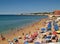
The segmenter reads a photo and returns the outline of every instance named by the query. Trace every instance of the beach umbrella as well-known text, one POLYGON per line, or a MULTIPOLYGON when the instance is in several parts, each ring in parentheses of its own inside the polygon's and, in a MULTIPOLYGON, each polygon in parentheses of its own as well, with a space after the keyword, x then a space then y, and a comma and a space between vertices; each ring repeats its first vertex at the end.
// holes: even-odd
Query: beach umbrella
POLYGON ((54 35, 57 35, 57 32, 55 31, 54 30, 52 34, 54 35))
POLYGON ((59 28, 58 24, 54 21, 53 23, 55 31, 59 30, 59 28))
POLYGON ((51 30, 52 24, 51 26, 51 22, 49 22, 47 26, 47 30, 51 30))
POLYGON ((59 30, 59 26, 57 24, 55 25, 54 26, 55 31, 59 30))
POLYGON ((46 31, 46 28, 41 28, 41 31, 44 32, 46 31))
POLYGON ((38 33, 36 32, 32 35, 35 37, 37 37, 38 33))
POLYGON ((51 35, 47 35, 49 36, 46 36, 46 39, 49 38, 47 39, 51 39, 51 35))
POLYGON ((59 30, 55 32, 59 33, 57 34, 60 34, 60 30, 59 30))
POLYGON ((31 37, 34 41, 34 37, 35 38, 33 34, 32 33, 31 37))

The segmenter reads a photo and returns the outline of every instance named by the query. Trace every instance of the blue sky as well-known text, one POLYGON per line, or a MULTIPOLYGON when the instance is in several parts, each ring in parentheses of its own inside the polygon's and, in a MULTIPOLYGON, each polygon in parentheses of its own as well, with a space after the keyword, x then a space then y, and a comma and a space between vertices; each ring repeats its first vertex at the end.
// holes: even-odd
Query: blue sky
POLYGON ((56 10, 60 10, 60 0, 0 0, 0 14, 14 14, 25 13, 38 12, 53 11, 56 10))

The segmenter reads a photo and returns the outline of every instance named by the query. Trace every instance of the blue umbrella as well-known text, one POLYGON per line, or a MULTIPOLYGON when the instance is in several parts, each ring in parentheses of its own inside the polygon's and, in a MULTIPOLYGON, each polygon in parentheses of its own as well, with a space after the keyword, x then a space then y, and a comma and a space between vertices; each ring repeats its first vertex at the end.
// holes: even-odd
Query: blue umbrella
POLYGON ((55 21, 53 21, 53 23, 55 31, 59 30, 59 27, 55 21))
POLYGON ((48 29, 52 27, 51 24, 51 22, 49 22, 48 25, 48 29))
POLYGON ((44 32, 47 30, 45 28, 41 28, 41 31, 44 32))
POLYGON ((59 30, 59 26, 57 24, 55 25, 54 26, 55 31, 59 30))
POLYGON ((46 36, 46 38, 51 39, 51 38, 50 34, 49 36, 46 36))

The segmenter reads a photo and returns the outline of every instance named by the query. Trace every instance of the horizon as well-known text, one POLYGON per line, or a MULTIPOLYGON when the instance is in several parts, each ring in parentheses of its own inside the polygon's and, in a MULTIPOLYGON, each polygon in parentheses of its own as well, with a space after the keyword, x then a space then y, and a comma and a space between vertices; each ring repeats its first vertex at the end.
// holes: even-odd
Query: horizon
POLYGON ((53 12, 55 10, 60 10, 60 0, 0 0, 0 14, 15 14, 28 13, 41 12, 53 12))

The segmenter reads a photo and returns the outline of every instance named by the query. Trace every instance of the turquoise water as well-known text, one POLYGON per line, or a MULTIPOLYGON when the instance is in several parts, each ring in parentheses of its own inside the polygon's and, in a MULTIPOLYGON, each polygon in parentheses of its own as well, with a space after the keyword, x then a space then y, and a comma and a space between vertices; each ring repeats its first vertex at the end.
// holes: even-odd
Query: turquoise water
POLYGON ((27 16, 21 15, 0 15, 0 33, 4 32, 5 31, 13 29, 17 27, 21 27, 30 23, 39 21, 39 20, 43 18, 47 18, 49 16, 40 16, 34 15, 36 16, 30 16, 32 15, 29 16, 25 15, 27 16))

